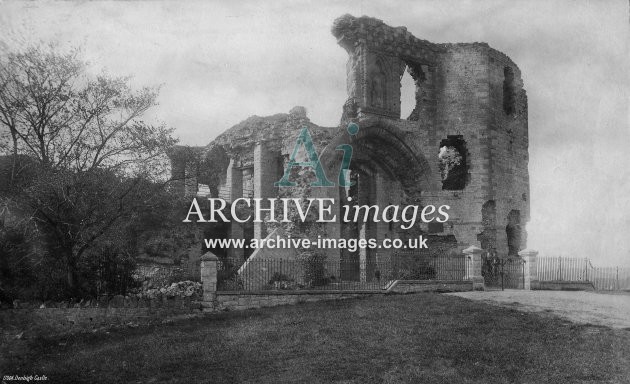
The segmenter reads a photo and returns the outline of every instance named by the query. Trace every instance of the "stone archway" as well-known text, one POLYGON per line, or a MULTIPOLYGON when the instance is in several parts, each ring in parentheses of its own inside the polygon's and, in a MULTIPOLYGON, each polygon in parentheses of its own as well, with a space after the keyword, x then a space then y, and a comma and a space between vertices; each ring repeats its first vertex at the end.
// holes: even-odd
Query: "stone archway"
MULTIPOLYGON (((342 157, 341 151, 335 151, 338 145, 350 144, 354 150, 349 170, 351 180, 355 182, 355 186, 332 188, 328 190, 328 197, 333 197, 338 204, 339 224, 337 230, 340 238, 353 239, 376 239, 380 242, 385 238, 398 238, 397 226, 392 223, 376 222, 369 220, 365 222, 345 222, 342 210, 344 205, 348 204, 366 205, 371 206, 376 205, 381 209, 388 205, 420 204, 421 191, 434 189, 429 165, 424 157, 414 152, 404 139, 399 129, 382 121, 372 122, 360 122, 359 132, 355 135, 349 135, 345 128, 338 133, 321 153, 322 164, 331 180, 337 180, 342 157), (352 198, 350 204, 348 198, 352 198)), ((377 276, 375 266, 379 258, 391 257, 393 250, 364 249, 353 252, 346 250, 339 250, 339 258, 344 272, 341 277, 345 280, 369 281, 377 276)))
POLYGON ((428 162, 425 157, 407 143, 405 136, 395 124, 389 120, 375 119, 367 119, 358 123, 359 127, 358 133, 354 135, 349 135, 344 126, 339 132, 323 150, 320 157, 328 175, 337 175, 342 156, 341 151, 335 151, 336 147, 342 144, 350 144, 353 148, 353 156, 352 161, 362 160, 366 162, 375 164, 380 167, 392 177, 401 182, 407 194, 414 195, 423 190, 438 190, 428 162))

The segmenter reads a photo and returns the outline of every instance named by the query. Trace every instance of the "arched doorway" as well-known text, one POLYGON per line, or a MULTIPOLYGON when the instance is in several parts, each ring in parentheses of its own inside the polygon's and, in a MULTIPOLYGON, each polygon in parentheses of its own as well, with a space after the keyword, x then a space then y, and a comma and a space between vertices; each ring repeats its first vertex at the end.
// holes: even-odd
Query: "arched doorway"
MULTIPOLYGON (((322 162, 328 175, 338 175, 341 159, 341 151, 335 151, 338 145, 349 144, 353 147, 352 160, 348 171, 350 180, 355 184, 349 187, 339 187, 330 192, 339 204, 339 237, 346 239, 376 239, 379 244, 385 238, 396 238, 400 236, 398 224, 381 220, 375 222, 374 216, 380 214, 387 205, 421 204, 421 191, 432 189, 429 165, 424 157, 416 152, 405 142, 403 133, 393 125, 387 126, 381 121, 372 123, 363 121, 357 134, 351 136, 344 128, 322 152, 322 162), (367 220, 355 220, 345 221, 344 213, 345 205, 356 206, 377 206, 379 210, 368 210, 369 214, 364 215, 362 210, 360 217, 367 220)), ((339 255, 343 280, 368 281, 379 277, 378 268, 378 261, 392 256, 394 250, 365 248, 353 250, 340 248, 339 255)), ((355 219, 352 214, 349 219, 355 219)))

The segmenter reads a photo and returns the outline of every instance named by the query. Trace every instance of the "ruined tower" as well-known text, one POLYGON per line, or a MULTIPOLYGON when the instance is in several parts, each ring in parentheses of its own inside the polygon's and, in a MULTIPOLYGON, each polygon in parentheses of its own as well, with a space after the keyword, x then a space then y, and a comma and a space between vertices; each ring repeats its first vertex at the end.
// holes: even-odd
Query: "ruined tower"
MULTIPOLYGON (((230 203, 241 197, 267 198, 280 197, 283 192, 272 183, 280 179, 297 134, 303 126, 310 130, 328 175, 337 175, 342 154, 336 148, 341 144, 351 144, 354 151, 349 172, 354 187, 313 188, 311 197, 333 198, 339 206, 350 201, 363 205, 450 205, 450 219, 445 223, 420 223, 410 230, 401 230, 400 225, 385 222, 349 223, 326 223, 325 235, 331 238, 409 238, 421 234, 429 238, 430 251, 434 254, 460 254, 463 248, 475 245, 502 256, 514 255, 526 246, 525 225, 529 219, 529 198, 527 100, 519 68, 509 57, 483 43, 438 44, 416 38, 403 27, 391 27, 374 18, 345 15, 334 21, 332 31, 340 46, 347 51, 347 100, 342 107, 341 124, 336 127, 319 127, 308 120, 303 108, 267 117, 251 117, 225 132, 199 152, 205 154, 220 153, 225 166, 209 177, 199 176, 199 182, 214 180, 207 190, 230 203), (401 116, 401 80, 406 70, 415 81, 415 106, 409 116, 401 116), (357 123, 361 130, 351 136, 345 128, 349 122, 357 123)), ((358 266, 394 255, 392 249, 366 249, 354 252, 329 248, 326 252, 329 261, 356 262, 357 269, 350 279, 371 274, 358 266)), ((250 226, 231 223, 229 237, 263 238, 269 234, 268 228, 260 222, 250 226)), ((173 161, 173 174, 188 179, 185 175, 193 174, 181 160, 173 161)), ((241 250, 232 250, 231 257, 242 262, 250 254, 241 250)), ((190 192, 189 182, 182 182, 180 187, 190 192)), ((210 163, 217 164, 217 156, 210 163)))
POLYGON ((352 143, 365 151, 372 151, 373 161, 392 172, 407 196, 412 196, 424 204, 447 204, 451 206, 451 219, 444 226, 428 225, 425 231, 438 235, 453 235, 459 245, 477 244, 485 249, 495 251, 500 255, 515 255, 526 243, 525 224, 529 219, 529 200, 527 99, 519 69, 509 57, 483 43, 437 44, 416 38, 403 27, 391 27, 374 18, 345 15, 335 20, 332 31, 340 46, 348 52, 347 75, 348 98, 344 106, 343 123, 352 120, 359 122, 362 130, 371 132, 352 143), (415 82, 415 107, 410 116, 401 116, 401 80, 407 70, 415 82), (391 150, 382 150, 383 146, 391 146, 391 150))

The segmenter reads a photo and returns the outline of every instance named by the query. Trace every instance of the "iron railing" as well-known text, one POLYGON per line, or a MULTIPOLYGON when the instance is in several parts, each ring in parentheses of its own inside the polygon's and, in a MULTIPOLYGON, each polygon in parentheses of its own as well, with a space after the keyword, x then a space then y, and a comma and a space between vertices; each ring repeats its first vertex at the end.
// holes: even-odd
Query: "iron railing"
POLYGON ((251 259, 239 267, 221 261, 218 266, 217 291, 267 291, 312 290, 355 291, 364 290, 378 291, 386 289, 393 280, 465 280, 466 270, 468 260, 464 257, 452 257, 442 256, 429 258, 411 254, 396 254, 389 257, 376 257, 376 260, 334 260, 258 259, 251 259))
POLYGON ((392 279, 409 280, 464 280, 466 277, 467 266, 471 260, 462 255, 455 256, 445 255, 425 255, 414 252, 399 251, 391 256, 392 274, 392 279))
POLYGON ((592 283, 595 289, 600 290, 625 290, 630 289, 630 268, 625 268, 616 266, 608 267, 595 267, 588 258, 554 257, 539 257, 537 260, 537 272, 539 281, 582 281, 592 283))
POLYGON ((482 274, 485 286, 490 289, 494 288, 509 289, 523 289, 525 285, 525 263, 520 257, 492 257, 484 256, 482 259, 482 274))

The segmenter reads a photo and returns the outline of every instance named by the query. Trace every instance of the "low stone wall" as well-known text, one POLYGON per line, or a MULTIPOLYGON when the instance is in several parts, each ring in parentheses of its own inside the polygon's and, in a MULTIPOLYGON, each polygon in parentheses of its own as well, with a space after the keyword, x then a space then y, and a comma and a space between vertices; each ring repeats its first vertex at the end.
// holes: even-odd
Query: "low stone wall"
POLYGON ((232 310, 242 310, 256 308, 295 304, 307 302, 348 299, 366 295, 386 294, 372 291, 358 292, 320 291, 280 291, 278 292, 221 292, 216 295, 216 300, 212 303, 204 303, 204 311, 209 312, 232 310))
POLYGON ((473 291, 473 281, 459 281, 455 280, 451 281, 447 280, 425 281, 408 280, 397 280, 388 290, 389 292, 400 293, 432 292, 450 292, 473 291))
POLYGON ((534 284, 530 287, 534 290, 560 290, 567 291, 565 290, 580 291, 591 291, 595 290, 595 289, 592 283, 587 281, 539 281, 534 284))
MULTIPOLYGON (((74 332, 83 332, 118 326, 134 326, 162 322, 169 319, 229 310, 241 310, 327 300, 340 300, 369 295, 424 292, 452 292, 478 290, 484 288, 484 280, 481 274, 481 249, 470 247, 462 251, 470 261, 466 263, 464 280, 437 280, 433 281, 401 280, 395 281, 384 290, 354 291, 285 290, 252 292, 217 292, 217 257, 209 252, 201 258, 200 272, 203 288, 203 297, 170 297, 163 295, 155 299, 117 296, 110 300, 91 301, 84 303, 27 303, 19 304, 10 309, 0 309, 0 337, 13 337, 25 331, 27 336, 60 334, 74 332)), ((591 282, 538 282, 534 267, 536 253, 532 251, 522 251, 530 268, 525 268, 525 289, 529 289, 531 280, 532 289, 583 290, 593 290, 591 282)))
POLYGON ((54 303, 47 302, 45 308, 17 308, 0 310, 0 329, 4 335, 16 335, 22 332, 26 332, 28 336, 59 334, 90 331, 115 326, 135 326, 161 322, 166 319, 184 315, 198 314, 202 312, 201 302, 188 298, 175 297, 171 298, 163 297, 159 299, 142 299, 117 297, 109 301, 91 302, 84 304, 54 303))
POLYGON ((214 302, 204 302, 204 311, 209 312, 229 310, 242 310, 254 308, 268 307, 318 301, 333 300, 340 300, 370 295, 425 292, 450 292, 473 291, 473 281, 441 280, 430 281, 408 280, 396 280, 388 289, 380 291, 374 290, 358 291, 323 291, 313 290, 245 292, 217 292, 214 302))
MULTIPOLYGON (((366 295, 421 292, 448 292, 467 291, 483 287, 483 278, 477 275, 479 268, 467 268, 466 274, 467 280, 438 280, 432 281, 396 280, 385 290, 352 291, 286 290, 250 292, 217 292, 217 257, 209 253, 201 258, 201 277, 203 288, 203 297, 198 300, 195 296, 185 297, 162 295, 155 299, 117 296, 110 300, 91 301, 79 303, 44 303, 19 304, 10 309, 0 310, 0 329, 2 337, 12 337, 24 332, 31 336, 82 332, 117 326, 134 326, 160 322, 170 318, 229 310, 236 310, 294 304, 305 302, 348 299, 366 295)), ((472 256, 479 256, 473 252, 472 256)))

